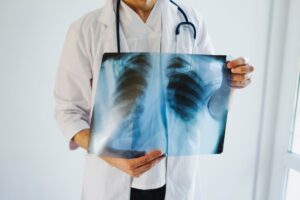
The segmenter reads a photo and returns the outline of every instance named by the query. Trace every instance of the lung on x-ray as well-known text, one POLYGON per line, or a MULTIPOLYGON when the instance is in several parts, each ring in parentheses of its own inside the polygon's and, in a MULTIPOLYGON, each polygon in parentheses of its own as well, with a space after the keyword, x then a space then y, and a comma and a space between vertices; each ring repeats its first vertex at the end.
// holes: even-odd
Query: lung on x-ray
POLYGON ((91 134, 88 151, 99 156, 109 156, 125 158, 136 158, 151 150, 160 150, 168 156, 183 156, 207 154, 222 154, 228 109, 228 101, 230 93, 230 74, 225 66, 227 56, 185 54, 133 53, 106 53, 103 57, 102 63, 100 68, 93 109, 91 127, 91 134))

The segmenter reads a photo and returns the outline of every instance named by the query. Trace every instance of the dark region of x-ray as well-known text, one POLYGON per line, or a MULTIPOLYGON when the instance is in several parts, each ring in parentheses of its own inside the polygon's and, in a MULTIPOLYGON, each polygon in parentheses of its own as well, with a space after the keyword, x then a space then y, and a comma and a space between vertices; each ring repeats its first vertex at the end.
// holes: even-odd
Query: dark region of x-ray
POLYGON ((100 156, 109 156, 125 158, 133 158, 138 157, 151 150, 159 149, 168 156, 181 156, 222 153, 224 141, 230 91, 230 74, 225 66, 226 56, 186 54, 133 53, 105 53, 101 64, 92 115, 91 132, 88 152, 100 156))

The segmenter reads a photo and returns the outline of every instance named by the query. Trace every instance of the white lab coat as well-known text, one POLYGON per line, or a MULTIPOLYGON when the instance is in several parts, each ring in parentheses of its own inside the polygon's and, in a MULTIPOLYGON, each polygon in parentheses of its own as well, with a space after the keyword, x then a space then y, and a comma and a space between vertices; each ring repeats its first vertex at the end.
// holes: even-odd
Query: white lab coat
MULTIPOLYGON (((79 147, 70 139, 79 131, 90 127, 93 105, 98 77, 99 68, 101 63, 104 52, 117 52, 115 14, 114 12, 115 0, 107 0, 106 5, 102 8, 96 10, 89 13, 72 23, 67 34, 57 73, 54 92, 55 102, 55 117, 60 128, 69 144, 69 148, 73 150, 79 147)), ((194 10, 186 6, 180 5, 188 15, 189 20, 195 24, 197 31, 197 37, 195 41, 193 38, 193 33, 191 29, 182 27, 179 38, 175 38, 175 28, 177 24, 183 21, 182 15, 174 5, 167 0, 160 0, 164 10, 162 18, 162 41, 161 48, 162 52, 171 53, 186 53, 209 54, 213 54, 213 48, 208 34, 202 18, 196 14, 194 10)), ((129 200, 132 178, 128 175, 113 167, 94 155, 86 154, 85 161, 84 180, 82 192, 82 200, 129 200)), ((201 200, 200 187, 200 178, 198 172, 199 161, 197 156, 187 156, 185 157, 171 157, 167 158, 166 193, 166 200, 201 200)), ((121 31, 121 51, 124 52, 128 51, 124 35, 121 31)))

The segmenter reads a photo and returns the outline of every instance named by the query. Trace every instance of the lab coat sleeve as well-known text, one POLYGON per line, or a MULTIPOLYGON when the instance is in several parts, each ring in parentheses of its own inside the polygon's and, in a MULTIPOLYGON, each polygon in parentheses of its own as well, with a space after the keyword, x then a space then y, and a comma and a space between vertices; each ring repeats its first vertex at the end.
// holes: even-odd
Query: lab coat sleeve
POLYGON ((79 147, 72 139, 75 134, 84 129, 90 128, 89 115, 90 111, 92 90, 91 85, 92 79, 91 60, 89 48, 87 42, 79 25, 73 23, 68 30, 65 40, 55 80, 54 93, 55 104, 54 115, 58 125, 67 141, 69 144, 69 149, 73 150, 79 147))

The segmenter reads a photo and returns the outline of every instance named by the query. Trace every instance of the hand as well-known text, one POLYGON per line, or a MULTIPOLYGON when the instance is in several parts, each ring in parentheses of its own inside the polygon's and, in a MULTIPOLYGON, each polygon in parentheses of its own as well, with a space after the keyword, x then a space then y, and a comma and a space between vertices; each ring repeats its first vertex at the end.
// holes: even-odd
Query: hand
POLYGON ((249 64, 247 59, 243 57, 241 57, 236 59, 235 59, 227 63, 227 69, 228 67, 231 71, 231 82, 230 84, 232 88, 244 88, 250 84, 251 83, 252 73, 254 71, 254 67, 250 64, 249 64))
MULTIPOLYGON (((144 173, 149 170, 158 163, 166 156, 160 152, 162 151, 156 150, 154 150, 140 157, 136 158, 128 159, 122 158, 110 157, 106 156, 101 158, 112 166, 117 168, 133 177, 138 177, 144 173)), ((78 145, 87 150, 88 146, 90 131, 90 129, 85 129, 77 133, 73 138, 73 139, 78 145)))
POLYGON ((165 157, 160 150, 153 150, 143 156, 136 158, 128 159, 112 157, 101 157, 101 158, 112 166, 117 168, 122 171, 133 177, 138 177, 144 173, 149 170, 158 163, 165 157))
POLYGON ((86 150, 88 149, 89 141, 90 129, 84 129, 80 131, 71 139, 82 148, 86 150))

